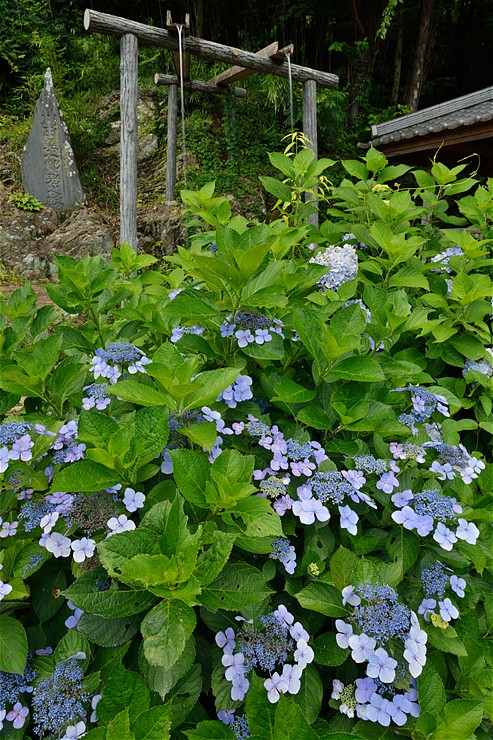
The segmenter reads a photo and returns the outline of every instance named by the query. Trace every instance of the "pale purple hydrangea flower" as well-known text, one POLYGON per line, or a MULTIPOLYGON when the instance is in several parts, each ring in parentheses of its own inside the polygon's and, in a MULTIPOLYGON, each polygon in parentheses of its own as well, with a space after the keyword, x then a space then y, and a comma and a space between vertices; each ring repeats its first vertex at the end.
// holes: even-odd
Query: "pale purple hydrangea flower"
POLYGON ((459 518, 458 521, 459 525, 455 533, 456 537, 467 542, 468 544, 475 545, 478 537, 480 533, 478 527, 472 522, 468 522, 464 518, 459 518))
POLYGON ((465 594, 464 590, 466 586, 466 581, 462 578, 455 575, 450 576, 450 587, 460 598, 464 598, 465 594))
POLYGON ((55 558, 62 557, 69 557, 71 552, 71 540, 56 531, 46 535, 43 545, 48 551, 53 554, 55 558))
POLYGON ((82 563, 87 558, 91 558, 94 554, 96 546, 95 540, 84 537, 78 540, 74 540, 71 544, 73 552, 73 557, 74 561, 78 563, 82 563))
POLYGON ((449 598, 446 598, 438 604, 441 616, 444 621, 449 622, 453 619, 457 619, 459 616, 459 611, 449 598))
POLYGON ((330 511, 317 499, 313 499, 311 488, 305 485, 297 488, 298 500, 293 503, 292 508, 293 513, 298 517, 303 524, 313 524, 316 519, 322 522, 330 520, 330 511))
POLYGON ((376 640, 372 637, 370 637, 364 632, 359 635, 353 635, 348 638, 348 644, 352 651, 351 656, 356 663, 362 663, 368 661, 370 657, 374 653, 376 645, 376 640))
POLYGON ((11 711, 6 714, 6 719, 10 722, 12 722, 15 729, 19 729, 23 727, 27 717, 29 713, 28 707, 23 706, 20 702, 16 702, 13 707, 11 711))
POLYGON ((141 492, 136 491, 131 488, 126 488, 124 493, 123 502, 127 510, 127 511, 131 513, 144 506, 145 499, 145 495, 141 492))
POLYGON ((335 625, 338 632, 336 636, 336 641, 338 645, 341 649, 345 649, 349 647, 349 639, 353 634, 353 629, 351 624, 346 623, 340 619, 335 620, 335 625))
POLYGON ((457 537, 455 533, 444 525, 441 521, 437 525, 437 526, 433 535, 433 539, 445 550, 448 551, 452 550, 453 546, 457 541, 457 537))
POLYGON ((131 520, 126 516, 126 515, 122 514, 117 517, 112 517, 108 520, 107 525, 110 530, 107 536, 112 536, 118 533, 121 533, 127 531, 134 530, 136 527, 135 523, 131 520))
POLYGON ((367 675, 370 677, 375 679, 377 678, 384 683, 392 683, 395 678, 395 670, 397 666, 397 661, 390 656, 384 648, 379 648, 368 658, 367 675))
POLYGON ((285 677, 281 676, 276 672, 274 672, 271 677, 264 681, 264 686, 267 691, 268 700, 272 703, 279 702, 280 694, 288 692, 288 682, 285 677))
POLYGON ((352 510, 349 506, 338 507, 340 514, 340 526, 348 531, 353 536, 357 535, 357 525, 359 518, 356 512, 352 510))

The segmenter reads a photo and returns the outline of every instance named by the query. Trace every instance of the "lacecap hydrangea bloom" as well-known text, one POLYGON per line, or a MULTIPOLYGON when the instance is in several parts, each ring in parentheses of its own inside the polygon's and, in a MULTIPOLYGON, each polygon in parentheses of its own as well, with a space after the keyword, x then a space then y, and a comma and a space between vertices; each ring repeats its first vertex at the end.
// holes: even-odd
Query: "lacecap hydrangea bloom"
POLYGON ((314 660, 314 652, 308 644, 309 636, 301 623, 294 621, 294 617, 282 603, 277 609, 268 615, 259 617, 257 624, 240 616, 235 618, 243 624, 236 634, 232 627, 216 634, 216 643, 223 651, 222 664, 226 669, 224 678, 232 684, 230 697, 232 701, 243 701, 250 684, 248 676, 255 670, 267 675, 264 681, 268 699, 271 703, 277 703, 282 693, 297 694, 301 687, 301 676, 307 665, 314 660))
POLYGON ((132 344, 118 343, 111 343, 106 349, 100 348, 96 350, 95 355, 91 360, 91 368, 95 379, 101 377, 107 379, 110 384, 114 384, 125 373, 134 374, 138 372, 145 373, 145 365, 150 363, 151 361, 142 350, 136 347, 132 344))
POLYGON ((343 591, 343 604, 353 606, 352 614, 345 620, 336 619, 336 641, 341 649, 351 649, 351 659, 363 668, 366 663, 365 676, 346 686, 339 679, 333 682, 332 698, 341 702, 339 709, 343 714, 389 726, 391 722, 400 726, 405 724, 409 715, 416 717, 420 714, 414 680, 421 674, 426 661, 427 633, 420 628, 416 614, 399 602, 398 595, 389 585, 371 585, 367 583, 346 587, 343 591), (398 686, 401 690, 407 683, 407 690, 398 694, 398 686))

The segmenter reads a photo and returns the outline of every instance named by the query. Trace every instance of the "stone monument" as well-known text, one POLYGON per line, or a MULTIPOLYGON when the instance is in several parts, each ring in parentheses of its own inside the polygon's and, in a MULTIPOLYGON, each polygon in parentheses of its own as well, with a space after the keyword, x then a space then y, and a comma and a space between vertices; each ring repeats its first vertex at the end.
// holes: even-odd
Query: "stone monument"
POLYGON ((45 205, 58 210, 80 207, 86 202, 66 125, 55 94, 50 67, 46 69, 44 86, 36 104, 33 125, 23 152, 21 166, 23 187, 26 192, 35 197, 45 205))

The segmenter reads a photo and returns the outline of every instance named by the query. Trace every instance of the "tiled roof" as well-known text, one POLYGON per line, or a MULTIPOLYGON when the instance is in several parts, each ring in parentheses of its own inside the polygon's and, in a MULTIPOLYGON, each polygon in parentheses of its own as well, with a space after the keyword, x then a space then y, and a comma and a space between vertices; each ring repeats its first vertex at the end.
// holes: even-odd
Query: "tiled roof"
POLYGON ((493 86, 481 90, 404 116, 372 126, 372 138, 370 145, 375 146, 391 143, 461 127, 493 120, 493 86))

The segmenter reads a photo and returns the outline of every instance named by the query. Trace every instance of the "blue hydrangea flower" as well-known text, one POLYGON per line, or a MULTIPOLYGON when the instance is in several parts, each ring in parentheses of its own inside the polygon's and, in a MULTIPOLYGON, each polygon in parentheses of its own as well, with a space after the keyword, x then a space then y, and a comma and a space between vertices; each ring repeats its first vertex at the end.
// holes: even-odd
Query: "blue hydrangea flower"
POLYGON ((308 261, 311 263, 329 267, 329 272, 319 279, 318 284, 321 291, 331 290, 336 291, 345 283, 356 278, 358 270, 358 259, 355 248, 349 245, 341 247, 332 245, 320 251, 308 261))
POLYGON ((294 546, 292 546, 287 538, 281 537, 276 537, 271 544, 272 550, 270 557, 279 561, 283 564, 287 573, 292 574, 294 573, 296 566, 296 554, 294 546))
POLYGON ((32 702, 33 721, 35 732, 41 736, 45 734, 60 734, 68 724, 77 721, 78 717, 85 716, 84 704, 89 697, 83 686, 83 672, 77 660, 70 659, 56 665, 54 673, 41 681, 34 687, 32 702))
POLYGON ((115 384, 124 371, 133 374, 139 372, 146 373, 144 366, 152 361, 146 357, 144 352, 132 344, 118 343, 113 343, 108 346, 106 350, 102 348, 97 349, 95 355, 91 360, 91 368, 95 379, 102 377, 107 379, 110 384, 115 384))

